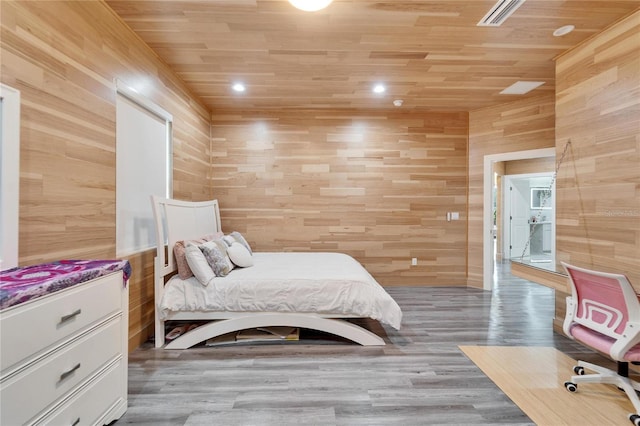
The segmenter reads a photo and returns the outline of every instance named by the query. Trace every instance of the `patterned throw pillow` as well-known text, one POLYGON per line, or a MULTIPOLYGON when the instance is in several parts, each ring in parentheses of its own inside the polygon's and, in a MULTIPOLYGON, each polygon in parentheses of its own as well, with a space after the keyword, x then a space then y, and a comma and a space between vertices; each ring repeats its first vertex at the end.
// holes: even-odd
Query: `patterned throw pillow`
POLYGON ((199 248, 202 252, 206 260, 214 274, 219 277, 225 277, 234 267, 227 254, 226 244, 222 240, 218 239, 201 244, 199 248))

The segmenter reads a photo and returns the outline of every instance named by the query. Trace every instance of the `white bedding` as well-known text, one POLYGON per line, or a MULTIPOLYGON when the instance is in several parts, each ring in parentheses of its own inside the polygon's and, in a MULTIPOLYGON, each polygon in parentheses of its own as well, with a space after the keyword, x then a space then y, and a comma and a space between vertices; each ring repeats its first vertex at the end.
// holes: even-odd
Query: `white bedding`
POLYGON ((396 302, 355 259, 345 254, 337 253, 306 253, 286 252, 278 253, 258 252, 253 254, 254 265, 247 268, 236 268, 225 277, 216 277, 205 287, 193 277, 183 281, 176 274, 166 284, 161 304, 161 314, 165 319, 171 311, 242 312, 285 312, 326 314, 349 317, 368 317, 390 325, 396 329, 400 328, 402 313, 396 302))

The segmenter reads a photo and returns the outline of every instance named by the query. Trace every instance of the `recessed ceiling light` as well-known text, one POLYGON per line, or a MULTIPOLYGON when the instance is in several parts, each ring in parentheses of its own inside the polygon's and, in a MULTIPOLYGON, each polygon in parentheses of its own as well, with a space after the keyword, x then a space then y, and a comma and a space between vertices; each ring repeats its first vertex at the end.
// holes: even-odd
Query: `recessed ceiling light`
POLYGON ((386 89, 385 89, 384 85, 380 84, 376 84, 373 88, 373 92, 376 93, 384 93, 386 89))
POLYGON ((289 0, 289 2, 295 7, 301 10, 306 11, 312 12, 320 10, 326 8, 333 0, 289 0))
POLYGON ((500 94, 507 94, 516 95, 525 94, 538 87, 544 84, 546 82, 526 81, 519 81, 501 91, 500 94))
POLYGON ((244 92, 246 89, 244 85, 245 84, 239 83, 235 83, 234 85, 233 83, 232 89, 237 92, 244 92))
POLYGON ((567 34, 571 32, 575 29, 575 25, 566 25, 556 29, 553 33, 553 35, 557 37, 566 35, 567 34))

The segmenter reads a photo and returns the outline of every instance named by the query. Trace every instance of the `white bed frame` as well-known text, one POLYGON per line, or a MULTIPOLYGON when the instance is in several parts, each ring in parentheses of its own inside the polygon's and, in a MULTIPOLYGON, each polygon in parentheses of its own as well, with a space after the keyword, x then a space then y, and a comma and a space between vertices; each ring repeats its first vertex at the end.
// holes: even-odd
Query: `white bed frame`
POLYGON ((161 318, 159 308, 166 280, 177 271, 173 248, 177 241, 195 239, 207 234, 211 234, 221 230, 218 200, 199 202, 189 202, 151 196, 156 221, 157 251, 154 264, 155 322, 155 347, 162 347, 165 343, 165 321, 211 321, 182 335, 166 345, 164 349, 185 349, 211 338, 232 332, 251 328, 275 326, 297 327, 322 331, 342 337, 365 346, 380 346, 386 344, 381 337, 359 326, 349 322, 332 315, 301 313, 287 313, 269 312, 255 313, 233 312, 171 312, 167 318, 161 318))

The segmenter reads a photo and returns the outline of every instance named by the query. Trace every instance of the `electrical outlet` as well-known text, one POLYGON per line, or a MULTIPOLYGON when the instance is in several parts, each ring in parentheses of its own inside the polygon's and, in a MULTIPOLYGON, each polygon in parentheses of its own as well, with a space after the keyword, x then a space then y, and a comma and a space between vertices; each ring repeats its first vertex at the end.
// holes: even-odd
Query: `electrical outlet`
POLYGON ((416 266, 417 264, 417 258, 413 257, 415 258, 412 258, 411 263, 412 266, 416 266))

